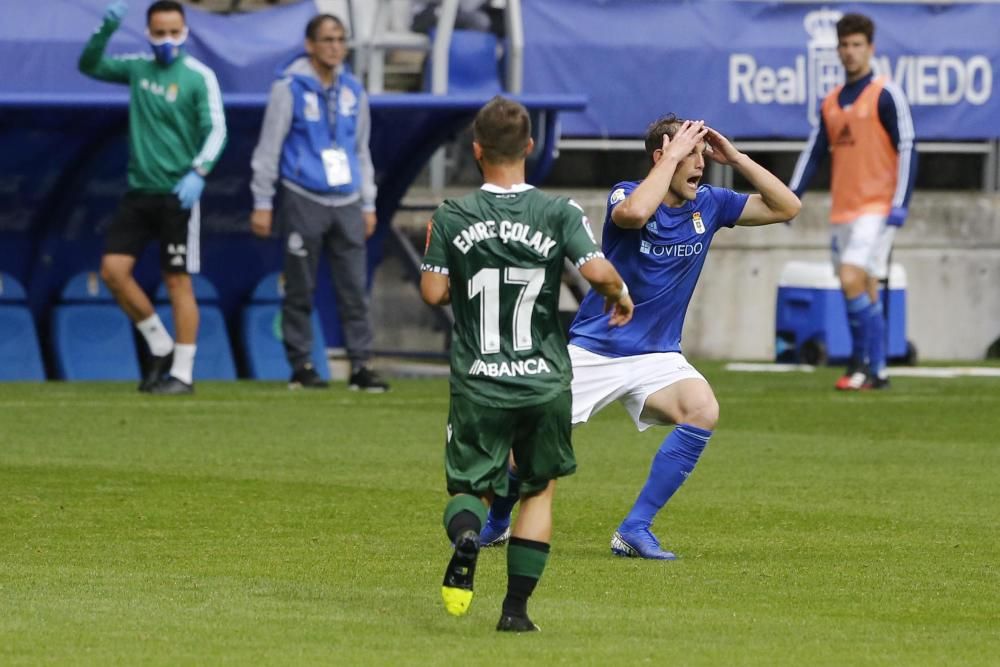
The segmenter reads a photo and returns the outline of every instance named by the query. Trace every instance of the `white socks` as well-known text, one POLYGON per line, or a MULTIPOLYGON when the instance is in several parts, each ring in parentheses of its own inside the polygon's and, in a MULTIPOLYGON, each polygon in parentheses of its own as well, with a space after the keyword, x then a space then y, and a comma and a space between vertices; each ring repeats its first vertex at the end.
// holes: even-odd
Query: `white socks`
POLYGON ((170 353, 174 348, 174 342, 160 318, 155 312, 153 315, 137 323, 136 326, 144 338, 151 352, 155 356, 164 356, 170 353))
POLYGON ((193 365, 197 346, 193 344, 176 344, 174 347, 174 355, 172 365, 169 374, 189 385, 193 383, 193 365))
POLYGON ((144 338, 152 354, 159 357, 165 356, 173 351, 174 355, 172 364, 169 374, 189 385, 193 383, 193 365, 197 346, 193 344, 175 344, 159 316, 155 313, 149 317, 137 323, 136 326, 144 338))

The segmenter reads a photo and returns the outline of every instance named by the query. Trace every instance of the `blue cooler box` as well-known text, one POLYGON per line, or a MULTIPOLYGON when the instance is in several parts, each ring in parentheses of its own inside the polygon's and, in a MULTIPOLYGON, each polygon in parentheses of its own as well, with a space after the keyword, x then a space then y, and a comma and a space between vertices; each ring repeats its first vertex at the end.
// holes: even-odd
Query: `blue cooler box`
MULTIPOLYGON (((779 279, 776 309, 776 338, 775 347, 776 361, 789 363, 838 364, 847 363, 851 353, 851 343, 847 321, 845 301, 837 278, 830 263, 793 261, 786 264, 779 279)), ((888 305, 888 355, 890 359, 903 359, 910 363, 916 353, 906 340, 906 272, 900 264, 893 264, 890 269, 888 305)))

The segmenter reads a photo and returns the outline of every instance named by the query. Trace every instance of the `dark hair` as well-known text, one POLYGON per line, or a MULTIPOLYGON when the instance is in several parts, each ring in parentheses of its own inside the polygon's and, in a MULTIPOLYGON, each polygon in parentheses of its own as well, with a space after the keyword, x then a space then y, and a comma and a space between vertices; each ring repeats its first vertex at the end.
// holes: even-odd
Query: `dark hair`
POLYGON ((869 44, 873 43, 875 28, 873 21, 867 16, 856 13, 850 13, 845 15, 837 22, 836 26, 838 39, 842 39, 848 35, 859 34, 863 34, 866 38, 869 44))
POLYGON ((531 122, 527 109, 520 103, 497 95, 479 110, 473 122, 474 141, 479 144, 483 151, 483 159, 488 162, 495 163, 513 162, 524 157, 524 152, 531 138, 531 122))
POLYGON ((648 126, 645 137, 645 149, 648 157, 652 160, 655 151, 662 148, 663 140, 663 136, 665 135, 672 139, 685 121, 674 114, 670 113, 656 120, 648 126))
POLYGON ((153 14, 163 12, 179 12, 184 19, 185 15, 183 7, 180 3, 174 0, 157 0, 148 7, 146 14, 147 20, 147 26, 149 23, 153 14))
POLYGON ((305 37, 311 41, 315 41, 319 29, 322 24, 327 21, 333 21, 337 27, 346 32, 346 29, 342 21, 337 17, 331 14, 318 14, 311 19, 307 24, 305 30, 305 37))

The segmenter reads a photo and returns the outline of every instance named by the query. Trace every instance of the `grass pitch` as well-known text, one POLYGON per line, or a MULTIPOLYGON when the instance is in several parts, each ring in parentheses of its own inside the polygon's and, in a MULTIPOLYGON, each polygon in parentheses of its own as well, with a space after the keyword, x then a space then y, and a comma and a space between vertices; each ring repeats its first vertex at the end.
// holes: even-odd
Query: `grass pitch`
POLYGON ((607 543, 642 483, 665 429, 638 434, 617 405, 574 433, 580 472, 559 484, 552 558, 529 609, 543 632, 532 636, 500 636, 494 630, 506 580, 503 550, 487 550, 480 559, 472 610, 459 620, 444 613, 438 591, 450 550, 441 527, 446 381, 397 381, 387 396, 357 395, 338 387, 325 392, 288 392, 282 384, 199 384, 195 398, 144 397, 125 384, 0 385, 0 664, 314 664, 367 665, 398 664, 997 665, 1000 654, 1000 382, 994 379, 896 379, 891 392, 848 396, 831 391, 836 371, 775 375, 735 374, 704 364, 722 405, 722 420, 696 471, 654 526, 666 546, 683 557, 673 564, 612 558, 607 543))

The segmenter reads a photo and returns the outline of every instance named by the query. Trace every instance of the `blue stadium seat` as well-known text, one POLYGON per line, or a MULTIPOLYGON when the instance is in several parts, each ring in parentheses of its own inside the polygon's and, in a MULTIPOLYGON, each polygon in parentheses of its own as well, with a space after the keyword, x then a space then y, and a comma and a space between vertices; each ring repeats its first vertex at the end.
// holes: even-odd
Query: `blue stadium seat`
MULTIPOLYGON (((498 40, 494 33, 470 30, 454 30, 449 51, 448 66, 448 94, 500 94, 503 89, 499 74, 497 55, 498 40)), ((432 69, 432 58, 428 57, 425 71, 424 90, 431 91, 430 73, 432 69)))
MULTIPOLYGON (((291 374, 291 368, 286 357, 282 340, 280 322, 283 293, 283 279, 279 273, 273 273, 264 277, 252 292, 250 303, 243 309, 241 321, 241 333, 243 346, 246 356, 248 373, 251 378, 262 380, 287 380, 291 374)), ((312 315, 313 339, 312 361, 320 376, 329 381, 329 370, 326 358, 325 341, 317 312, 314 308, 312 315)))
POLYGON ((261 279, 255 287, 250 297, 250 303, 279 303, 283 300, 284 294, 284 276, 279 272, 274 272, 268 274, 261 279))
MULTIPOLYGON (((218 305, 219 296, 217 290, 207 278, 198 274, 191 274, 192 283, 196 299, 198 303, 200 320, 197 338, 197 350, 193 371, 194 380, 235 380, 237 376, 230 342, 224 317, 218 305)), ((169 331, 175 336, 173 316, 165 285, 161 284, 155 293, 156 311, 169 331)))
POLYGON ((84 271, 74 275, 67 281, 60 294, 60 303, 72 303, 93 304, 98 303, 111 304, 115 303, 114 297, 101 279, 97 271, 84 271))
MULTIPOLYGON (((202 274, 191 274, 190 276, 195 297, 199 305, 204 304, 218 304, 220 299, 219 292, 211 281, 202 274)), ((158 303, 169 303, 169 299, 165 283, 160 283, 155 293, 154 300, 158 303)))
POLYGON ((140 373, 132 324, 116 303, 96 272, 85 272, 76 275, 69 280, 61 294, 60 303, 53 308, 51 322, 52 343, 57 377, 68 380, 139 380, 140 373))
MULTIPOLYGON (((4 229, 4 225, 0 222, 0 265, 4 274, 18 280, 23 285, 29 281, 31 266, 36 255, 37 240, 30 231, 13 231, 4 229)), ((6 151, 16 150, 8 143, 4 143, 6 151)), ((14 132, 5 136, 5 141, 8 137, 13 138, 14 132)), ((16 213, 10 216, 16 219, 16 213)), ((26 296, 23 301, 28 301, 26 296)))
POLYGON ((46 380, 34 321, 26 302, 26 293, 21 284, 11 275, 0 272, 0 381, 39 381, 46 380))

